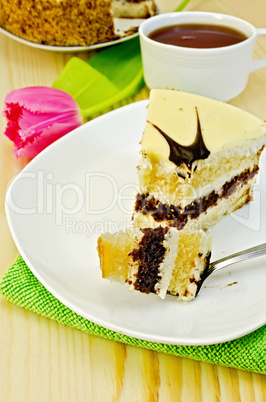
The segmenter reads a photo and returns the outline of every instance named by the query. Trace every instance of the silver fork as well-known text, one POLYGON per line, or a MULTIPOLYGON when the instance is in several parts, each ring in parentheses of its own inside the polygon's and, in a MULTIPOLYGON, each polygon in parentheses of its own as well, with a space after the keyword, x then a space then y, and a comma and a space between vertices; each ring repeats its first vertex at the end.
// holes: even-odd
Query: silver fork
POLYGON ((266 254, 266 243, 263 243, 263 244, 244 250, 210 263, 209 267, 205 270, 201 278, 201 282, 198 284, 198 288, 196 293, 196 297, 198 295, 201 289, 203 284, 208 277, 213 273, 235 263, 246 260, 250 259, 266 254))

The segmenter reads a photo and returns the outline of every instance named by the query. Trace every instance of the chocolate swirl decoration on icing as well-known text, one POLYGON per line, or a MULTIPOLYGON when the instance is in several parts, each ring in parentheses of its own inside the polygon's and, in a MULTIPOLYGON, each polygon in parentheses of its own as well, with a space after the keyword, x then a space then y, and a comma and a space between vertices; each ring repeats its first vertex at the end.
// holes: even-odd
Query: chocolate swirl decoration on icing
POLYGON ((197 131, 195 139, 193 143, 187 146, 182 145, 178 143, 161 130, 158 126, 150 122, 153 127, 160 132, 160 133, 165 139, 170 147, 170 151, 169 160, 175 164, 176 166, 180 166, 183 161, 189 169, 191 169, 192 163, 197 160, 201 159, 205 159, 209 156, 210 152, 205 145, 202 133, 197 107, 195 107, 197 118, 197 131))

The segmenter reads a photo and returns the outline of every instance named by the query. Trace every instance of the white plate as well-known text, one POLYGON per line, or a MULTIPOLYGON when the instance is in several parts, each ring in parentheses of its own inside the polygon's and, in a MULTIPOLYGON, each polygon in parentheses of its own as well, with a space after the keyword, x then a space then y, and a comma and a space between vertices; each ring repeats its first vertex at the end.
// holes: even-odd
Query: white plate
MULTIPOLYGON (((112 283, 101 278, 96 246, 98 235, 104 231, 114 231, 129 226, 136 190, 136 168, 139 156, 139 145, 145 122, 147 101, 142 101, 124 107, 102 116, 82 126, 50 146, 34 159, 18 176, 9 188, 6 198, 6 211, 11 231, 19 251, 34 274, 49 291, 64 304, 82 316, 109 329, 141 339, 172 344, 199 345, 216 343, 231 340, 251 332, 265 323, 266 300, 265 287, 266 280, 265 257, 237 264, 214 275, 208 281, 200 296, 192 302, 185 304, 172 297, 162 300, 157 296, 129 292, 127 285, 112 283)), ((266 208, 261 207, 266 204, 266 168, 264 155, 258 183, 255 187, 255 200, 237 213, 227 217, 216 226, 213 232, 213 259, 265 242, 266 238, 266 208)))
POLYGON ((52 46, 35 43, 25 39, 19 37, 4 29, 5 28, 0 28, 0 32, 10 38, 18 42, 34 48, 48 51, 69 53, 72 52, 83 52, 113 45, 120 43, 138 36, 138 32, 131 35, 125 36, 127 31, 132 28, 138 28, 139 26, 146 19, 138 19, 118 18, 114 18, 114 23, 115 33, 122 37, 116 40, 103 43, 100 43, 89 46, 52 46))

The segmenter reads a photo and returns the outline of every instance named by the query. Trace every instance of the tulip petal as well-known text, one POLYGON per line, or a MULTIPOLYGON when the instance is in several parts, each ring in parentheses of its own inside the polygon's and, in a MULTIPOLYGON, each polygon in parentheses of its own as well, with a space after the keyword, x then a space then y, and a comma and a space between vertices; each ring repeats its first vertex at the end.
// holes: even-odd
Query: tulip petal
POLYGON ((13 151, 15 156, 18 157, 32 158, 42 151, 48 146, 76 127, 75 125, 71 128, 68 124, 67 131, 65 131, 65 125, 57 123, 50 128, 45 129, 40 135, 36 136, 30 140, 25 141, 15 144, 15 147, 13 151))
POLYGON ((8 123, 4 134, 14 142, 14 155, 18 157, 22 156, 32 158, 53 142, 82 124, 82 118, 80 110, 76 102, 70 95, 63 91, 57 89, 44 87, 30 87, 12 91, 6 96, 4 114, 8 121, 8 123))
POLYGON ((60 111, 72 109, 77 109, 77 104, 73 97, 64 91, 63 90, 47 87, 35 86, 37 87, 29 87, 23 88, 9 92, 5 99, 6 103, 16 104, 17 103, 22 107, 31 111, 43 114, 48 113, 56 113, 56 111, 60 111))

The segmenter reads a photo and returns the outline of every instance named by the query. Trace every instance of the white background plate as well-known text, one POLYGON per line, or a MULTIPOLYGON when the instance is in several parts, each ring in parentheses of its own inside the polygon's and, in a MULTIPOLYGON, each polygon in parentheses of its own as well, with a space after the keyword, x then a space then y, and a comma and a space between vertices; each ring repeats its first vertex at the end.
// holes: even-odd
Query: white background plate
MULTIPOLYGON (((82 316, 105 327, 137 338, 164 343, 192 345, 211 344, 231 340, 246 334, 265 324, 266 298, 265 288, 266 278, 266 256, 234 265, 209 278, 199 297, 188 304, 177 301, 173 296, 162 300, 157 296, 129 292, 128 287, 102 279, 96 250, 97 238, 104 231, 114 231, 129 226, 136 190, 136 168, 139 157, 139 145, 145 122, 147 101, 141 101, 106 114, 82 126, 50 146, 34 159, 18 176, 10 187, 6 197, 6 211, 11 231, 19 251, 34 274, 51 293, 67 306, 82 316)), ((255 200, 236 213, 223 219, 213 230, 213 260, 240 250, 266 241, 266 187, 265 183, 266 167, 264 154, 260 174, 254 190, 255 200)))

